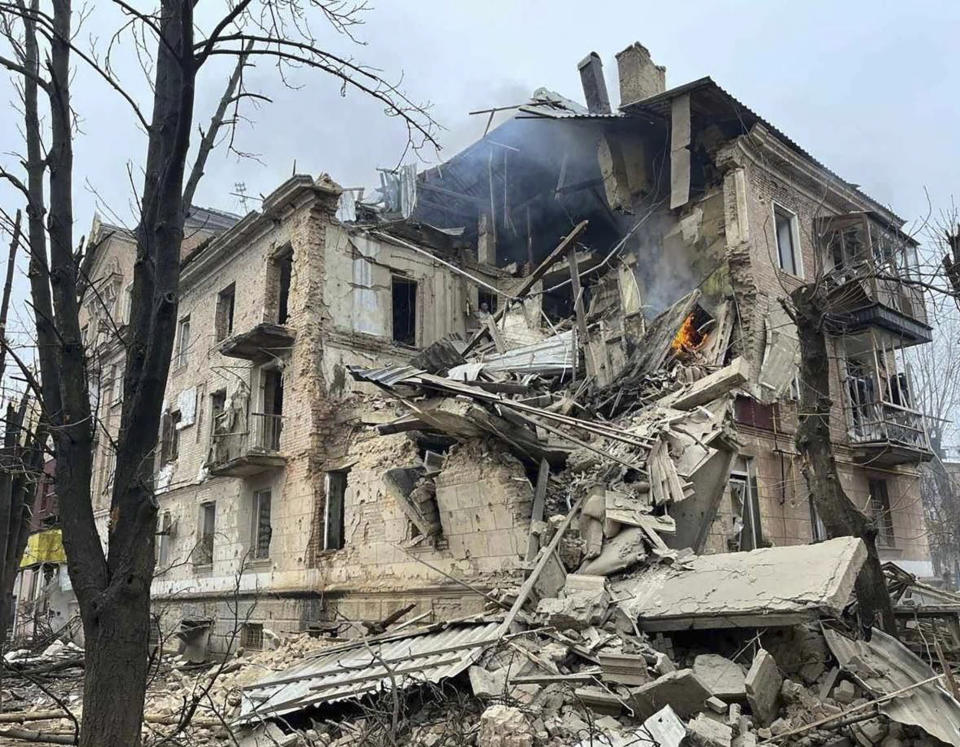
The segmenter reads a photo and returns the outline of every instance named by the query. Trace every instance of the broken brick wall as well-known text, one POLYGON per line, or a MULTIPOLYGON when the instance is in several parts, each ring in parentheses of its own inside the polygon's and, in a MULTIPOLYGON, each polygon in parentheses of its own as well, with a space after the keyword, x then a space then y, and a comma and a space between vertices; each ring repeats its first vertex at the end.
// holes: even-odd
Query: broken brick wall
MULTIPOLYGON (((842 200, 797 171, 787 159, 771 157, 754 136, 737 139, 721 150, 717 162, 725 169, 724 198, 731 282, 736 294, 741 324, 737 347, 756 367, 763 358, 766 326, 780 299, 806 280, 822 273, 826 259, 818 254, 815 247, 814 218, 868 207, 842 200), (796 277, 780 270, 774 228, 774 205, 795 214, 804 277, 796 277)), ((752 458, 758 486, 760 511, 765 539, 779 545, 809 542, 816 538, 808 494, 793 440, 797 424, 796 405, 788 390, 787 396, 770 408, 770 417, 751 425, 739 424, 738 435, 743 444, 740 454, 752 458)), ((843 338, 827 338, 834 408, 831 413, 831 427, 841 478, 851 498, 859 507, 868 505, 870 479, 887 479, 893 529, 893 542, 882 550, 883 558, 930 563, 916 469, 908 466, 886 470, 868 470, 854 463, 848 435, 842 372, 839 363, 843 355, 843 338)), ((736 519, 729 488, 711 529, 708 550, 726 552, 736 519)))

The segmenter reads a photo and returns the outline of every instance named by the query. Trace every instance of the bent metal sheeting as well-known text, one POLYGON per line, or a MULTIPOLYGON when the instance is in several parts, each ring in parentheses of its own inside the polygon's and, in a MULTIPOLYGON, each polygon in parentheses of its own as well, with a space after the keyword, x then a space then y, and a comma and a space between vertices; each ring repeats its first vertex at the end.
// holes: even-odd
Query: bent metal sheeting
POLYGON ((393 633, 334 646, 283 672, 243 688, 243 700, 238 722, 243 723, 281 715, 321 704, 357 698, 395 688, 402 689, 426 683, 437 683, 462 672, 475 662, 484 649, 498 640, 499 622, 484 623, 438 626, 419 632, 393 633))

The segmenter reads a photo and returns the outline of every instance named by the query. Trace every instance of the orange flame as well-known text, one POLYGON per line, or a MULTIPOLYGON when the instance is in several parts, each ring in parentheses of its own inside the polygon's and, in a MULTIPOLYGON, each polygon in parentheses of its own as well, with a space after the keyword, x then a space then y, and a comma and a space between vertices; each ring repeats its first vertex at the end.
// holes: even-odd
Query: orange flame
POLYGON ((706 335, 702 334, 696 327, 694 318, 694 314, 691 313, 685 320, 678 331, 672 342, 672 348, 676 354, 687 352, 694 352, 701 348, 706 342, 706 335))

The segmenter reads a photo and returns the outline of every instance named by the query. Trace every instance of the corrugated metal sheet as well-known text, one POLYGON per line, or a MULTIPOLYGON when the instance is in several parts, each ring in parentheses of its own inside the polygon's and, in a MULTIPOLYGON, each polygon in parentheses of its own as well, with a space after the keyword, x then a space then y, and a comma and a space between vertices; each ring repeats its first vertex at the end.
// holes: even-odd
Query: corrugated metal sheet
POLYGON ((480 364, 467 363, 451 369, 448 375, 451 379, 464 380, 462 373, 469 372, 471 366, 479 366, 484 370, 494 372, 509 372, 521 374, 534 373, 545 375, 556 375, 571 371, 578 362, 578 348, 575 341, 575 330, 570 330, 536 343, 520 347, 503 353, 486 356, 480 364))
MULTIPOLYGON (((843 669, 864 687, 878 697, 889 694, 936 676, 932 668, 895 639, 879 630, 874 629, 871 641, 853 640, 831 630, 824 631, 827 644, 843 669)), ((897 696, 881 705, 881 713, 900 723, 918 726, 934 737, 948 744, 960 747, 960 704, 932 681, 897 696)))
POLYGON ((368 369, 351 365, 348 369, 355 380, 368 382, 388 387, 409 379, 415 379, 425 371, 409 366, 393 366, 376 369, 368 369))
POLYGON ((243 688, 241 712, 238 721, 273 717, 321 704, 354 698, 390 689, 395 685, 401 689, 428 682, 435 683, 461 673, 475 661, 486 647, 496 642, 499 622, 468 625, 455 625, 423 634, 388 635, 333 647, 279 674, 243 688))

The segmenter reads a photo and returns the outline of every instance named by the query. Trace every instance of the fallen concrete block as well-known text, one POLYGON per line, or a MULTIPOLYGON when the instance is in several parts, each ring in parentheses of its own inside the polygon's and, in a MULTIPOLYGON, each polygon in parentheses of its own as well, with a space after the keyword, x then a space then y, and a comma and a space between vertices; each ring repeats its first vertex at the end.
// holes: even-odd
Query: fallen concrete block
POLYGON ((478 747, 534 747, 534 735, 530 725, 521 710, 501 704, 489 706, 481 715, 477 743, 478 747))
POLYGON ((693 670, 697 676, 711 691, 717 697, 726 700, 742 700, 746 697, 745 686, 745 675, 740 665, 722 656, 714 654, 701 654, 694 659, 693 670))
MULTIPOLYGON (((626 580, 613 583, 612 588, 619 612, 625 618, 620 628, 630 632, 635 622, 643 630, 654 632, 676 630, 783 626, 815 618, 822 614, 839 616, 849 599, 858 573, 866 558, 865 544, 857 538, 841 537, 817 544, 767 548, 746 552, 696 556, 670 567, 657 566, 626 580)), ((581 572, 610 574, 609 570, 597 568, 607 556, 609 547, 629 534, 635 528, 626 528, 606 545, 601 556, 583 568, 581 572)))
POLYGON ((507 692, 507 679, 510 667, 505 667, 492 672, 480 666, 471 666, 468 673, 471 688, 475 696, 488 698, 505 696, 507 692))
POLYGON ((698 714, 698 716, 687 723, 687 727, 690 744, 700 747, 731 747, 733 736, 733 731, 730 727, 703 714, 698 714))
POLYGON ((600 687, 594 686, 589 686, 575 689, 574 693, 577 699, 596 713, 618 716, 622 713, 624 704, 622 700, 616 695, 600 687))
POLYGON ((836 685, 833 689, 832 696, 836 701, 842 704, 847 705, 853 702, 856 697, 856 689, 853 683, 848 680, 844 680, 836 685))
POLYGON ((744 358, 738 357, 728 365, 699 380, 685 389, 661 399, 658 404, 680 410, 687 410, 710 402, 746 382, 749 375, 749 365, 744 358))
POLYGON ((580 630, 603 622, 609 606, 609 598, 605 590, 599 591, 583 591, 540 600, 536 609, 536 617, 541 624, 550 626, 559 631, 569 629, 580 630))
POLYGON ((641 655, 619 654, 599 654, 598 660, 603 671, 603 678, 604 682, 636 686, 646 684, 652 680, 647 671, 647 663, 645 657, 641 655))
POLYGON ((747 675, 745 681, 746 698, 755 720, 765 726, 770 724, 777 716, 782 677, 776 662, 771 654, 762 648, 757 654, 747 675))
POLYGON ((692 669, 683 669, 661 676, 656 680, 631 691, 631 702, 636 712, 636 717, 646 719, 668 704, 681 718, 687 718, 704 709, 707 699, 712 695, 704 684, 697 678, 692 669))

